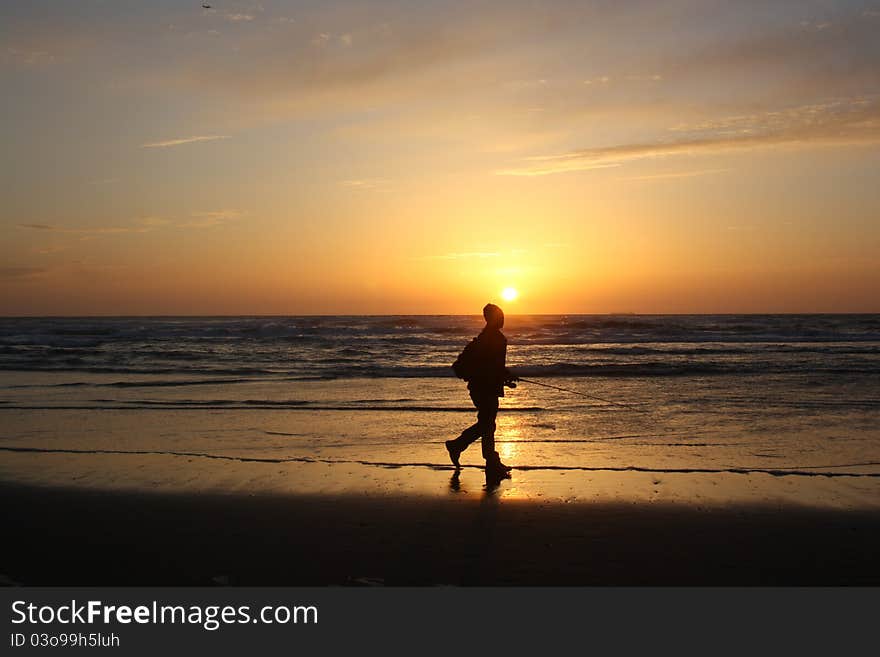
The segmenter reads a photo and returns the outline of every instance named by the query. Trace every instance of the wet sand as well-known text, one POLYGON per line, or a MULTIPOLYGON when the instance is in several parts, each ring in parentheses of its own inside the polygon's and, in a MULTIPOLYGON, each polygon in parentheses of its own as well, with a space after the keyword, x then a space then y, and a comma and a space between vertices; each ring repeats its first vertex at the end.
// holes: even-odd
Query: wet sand
POLYGON ((875 510, 812 508, 793 505, 712 505, 700 507, 679 503, 565 502, 557 500, 512 499, 490 494, 465 496, 325 495, 262 492, 256 493, 106 491, 2 483, 4 535, 0 573, 15 582, 30 585, 338 585, 355 584, 420 585, 880 585, 880 514, 875 510))

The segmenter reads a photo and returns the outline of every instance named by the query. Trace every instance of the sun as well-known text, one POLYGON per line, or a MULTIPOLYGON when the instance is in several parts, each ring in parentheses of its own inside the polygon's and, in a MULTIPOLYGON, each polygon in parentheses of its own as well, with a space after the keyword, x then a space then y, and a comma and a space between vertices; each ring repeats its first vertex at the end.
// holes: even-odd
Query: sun
POLYGON ((507 287, 502 290, 501 294, 502 298, 506 301, 513 301, 517 299, 519 295, 518 291, 512 287, 507 287))

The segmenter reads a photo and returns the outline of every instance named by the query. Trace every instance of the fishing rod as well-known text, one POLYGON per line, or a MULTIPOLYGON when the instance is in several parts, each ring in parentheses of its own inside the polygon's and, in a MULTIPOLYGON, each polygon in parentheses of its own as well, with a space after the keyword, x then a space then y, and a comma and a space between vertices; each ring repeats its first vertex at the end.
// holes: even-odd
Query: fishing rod
POLYGON ((576 395, 595 400, 636 411, 638 412, 647 413, 648 411, 626 404, 584 393, 571 389, 557 386, 519 377, 516 380, 537 385, 576 395))

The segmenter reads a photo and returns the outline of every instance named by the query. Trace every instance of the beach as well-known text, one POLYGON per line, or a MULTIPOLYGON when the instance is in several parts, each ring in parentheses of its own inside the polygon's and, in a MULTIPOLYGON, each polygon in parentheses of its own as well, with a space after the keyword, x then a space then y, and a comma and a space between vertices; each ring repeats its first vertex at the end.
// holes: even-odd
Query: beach
POLYGON ((3 573, 10 581, 33 585, 372 585, 376 586, 511 585, 738 585, 879 585, 876 556, 880 551, 880 513, 766 505, 695 506, 682 504, 566 503, 507 499, 491 496, 453 497, 212 493, 200 494, 132 492, 108 494, 100 491, 3 485, 3 573))
POLYGON ((3 483, 2 523, 7 528, 0 572, 10 582, 35 585, 556 585, 880 585, 876 557, 880 544, 878 478, 856 478, 861 487, 841 487, 835 478, 794 475, 613 472, 557 472, 513 470, 510 479, 493 485, 478 466, 457 471, 450 466, 388 468, 359 464, 245 462, 160 454, 149 455, 5 452, 3 463, 6 482, 10 468, 19 474, 17 483, 3 483))
POLYGON ((475 420, 464 384, 450 375, 449 364, 480 324, 472 317, 7 319, 0 321, 0 480, 4 528, 0 573, 9 582, 26 584, 377 585, 859 585, 880 583, 875 557, 880 547, 880 317, 872 316, 545 316, 510 318, 508 363, 547 387, 522 383, 501 400, 495 447, 513 469, 509 479, 487 483, 478 444, 464 453, 460 472, 450 462, 443 444, 475 420))

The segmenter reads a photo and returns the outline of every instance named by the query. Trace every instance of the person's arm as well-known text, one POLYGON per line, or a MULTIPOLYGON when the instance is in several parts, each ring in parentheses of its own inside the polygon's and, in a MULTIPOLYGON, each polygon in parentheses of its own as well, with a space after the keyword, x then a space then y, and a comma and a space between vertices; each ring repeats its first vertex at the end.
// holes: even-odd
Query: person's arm
POLYGON ((510 369, 506 367, 506 339, 505 341, 502 353, 502 365, 504 374, 504 378, 503 385, 508 387, 515 388, 518 378, 510 369))

